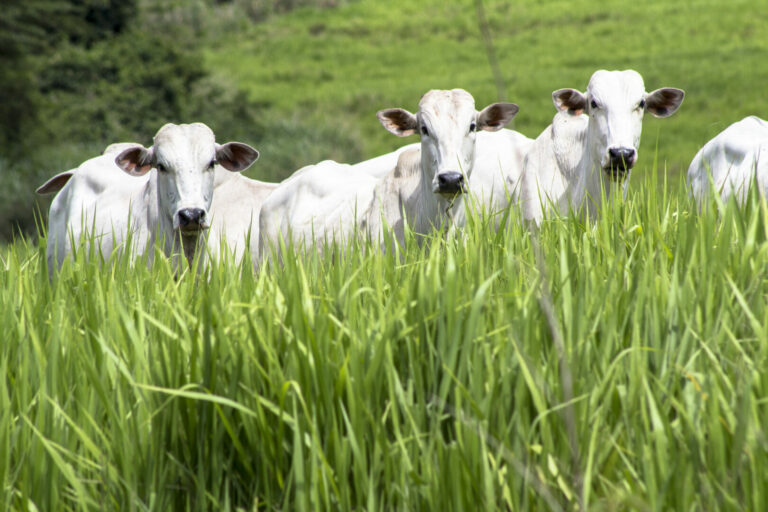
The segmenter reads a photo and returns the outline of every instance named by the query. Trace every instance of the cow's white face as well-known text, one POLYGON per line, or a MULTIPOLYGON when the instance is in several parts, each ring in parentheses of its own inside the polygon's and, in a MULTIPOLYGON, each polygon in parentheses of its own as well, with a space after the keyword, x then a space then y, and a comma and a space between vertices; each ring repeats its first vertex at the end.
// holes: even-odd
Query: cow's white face
POLYGON ((216 144, 213 132, 201 122, 187 125, 167 124, 160 129, 154 139, 154 146, 149 149, 138 146, 123 151, 116 159, 116 164, 129 174, 137 176, 145 174, 153 167, 158 171, 156 179, 159 215, 171 221, 173 230, 185 235, 195 236, 208 227, 209 215, 214 186, 214 168, 217 163, 231 171, 241 171, 250 166, 258 157, 258 151, 245 144, 233 142, 221 146, 216 144))
POLYGON ((639 144, 641 136, 643 114, 647 111, 658 117, 668 117, 678 109, 684 98, 684 93, 681 89, 665 88, 646 93, 642 77, 634 70, 620 71, 608 71, 600 70, 592 75, 585 94, 573 89, 562 89, 552 94, 557 109, 577 114, 587 113, 589 117, 588 143, 591 161, 602 169, 607 177, 616 181, 624 180, 637 161, 639 144))
POLYGON ((464 184, 471 174, 475 155, 475 137, 478 130, 497 131, 510 121, 518 111, 517 105, 506 103, 499 103, 488 106, 481 113, 475 110, 474 99, 467 91, 460 89, 452 90, 432 90, 424 95, 419 104, 419 109, 416 115, 402 109, 389 109, 380 111, 376 114, 383 126, 393 134, 403 137, 419 132, 421 139, 421 155, 423 171, 430 177, 433 192, 451 198, 464 190, 464 184))
POLYGON ((157 172, 157 189, 160 207, 163 214, 172 219, 174 230, 179 230, 183 234, 193 234, 200 230, 208 227, 208 212, 211 204, 213 189, 214 168, 216 163, 216 150, 214 136, 210 130, 199 125, 167 126, 160 130, 154 140, 154 155, 157 172))

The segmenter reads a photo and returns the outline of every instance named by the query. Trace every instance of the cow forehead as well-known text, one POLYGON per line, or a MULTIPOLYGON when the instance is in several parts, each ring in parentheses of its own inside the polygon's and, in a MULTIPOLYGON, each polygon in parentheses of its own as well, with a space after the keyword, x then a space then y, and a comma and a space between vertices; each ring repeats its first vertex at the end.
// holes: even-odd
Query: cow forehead
POLYGON ((215 137, 211 129, 201 123, 175 125, 167 124, 160 129, 154 139, 154 148, 159 159, 163 160, 169 163, 180 162, 203 162, 207 164, 213 157, 215 153, 215 137))
POLYGON ((475 107, 474 98, 466 91, 462 89, 455 89, 451 90, 431 90, 424 95, 419 103, 419 112, 422 116, 427 117, 432 121, 436 121, 441 119, 456 120, 475 114, 475 107))
POLYGON ((610 71, 600 70, 593 74, 588 85, 587 90, 588 95, 604 103, 621 102, 619 101, 635 102, 645 94, 645 89, 643 80, 640 74, 633 70, 619 71, 610 71))

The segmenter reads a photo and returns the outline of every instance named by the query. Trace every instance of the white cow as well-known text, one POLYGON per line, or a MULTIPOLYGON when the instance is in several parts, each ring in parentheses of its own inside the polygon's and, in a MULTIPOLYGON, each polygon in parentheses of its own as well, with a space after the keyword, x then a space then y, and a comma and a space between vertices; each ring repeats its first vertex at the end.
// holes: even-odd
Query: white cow
POLYGON ((333 160, 325 160, 318 163, 304 166, 295 171, 289 176, 283 180, 283 183, 293 180, 309 172, 317 172, 313 170, 319 166, 327 173, 330 168, 341 169, 358 174, 369 176, 377 180, 382 178, 388 174, 396 167, 400 154, 412 149, 417 149, 421 146, 417 143, 407 145, 403 146, 392 152, 382 155, 354 164, 341 163, 333 160))
POLYGON ((687 177, 691 192, 699 206, 706 204, 710 188, 710 176, 716 192, 726 201, 733 195, 740 204, 746 199, 750 185, 754 181, 763 197, 768 197, 768 122, 753 115, 731 125, 703 146, 695 156, 689 167, 687 177))
POLYGON ((467 189, 460 204, 455 207, 454 219, 458 228, 465 226, 468 208, 480 212, 484 212, 496 217, 497 226, 500 219, 498 216, 511 202, 518 203, 521 192, 521 181, 524 165, 524 158, 535 141, 516 131, 504 129, 496 132, 481 132, 477 135, 474 165, 467 189))
MULTIPOLYGON (((207 235, 207 244, 208 252, 212 257, 217 258, 225 240, 229 251, 233 254, 236 262, 240 262, 248 243, 254 267, 258 262, 258 247, 259 231, 258 214, 264 200, 277 185, 247 178, 239 173, 226 170, 220 165, 216 165, 214 172, 214 192, 210 212, 210 225, 207 235)), ((43 195, 60 191, 79 168, 75 168, 55 176, 37 189, 37 193, 43 195)), ((114 159, 95 159, 80 166, 86 169, 104 166, 104 172, 109 173, 113 170, 114 159)), ((115 143, 106 148, 102 154, 116 154, 127 148, 140 146, 136 143, 115 143)), ((136 186, 140 177, 130 179, 136 186)), ((146 174, 143 178, 148 181, 150 176, 146 174)))
POLYGON ((637 160, 637 150, 640 140, 643 116, 646 111, 657 117, 668 117, 678 109, 684 98, 684 91, 673 88, 665 88, 646 93, 642 77, 633 70, 608 72, 601 69, 592 75, 585 94, 571 88, 553 92, 553 101, 558 111, 551 124, 536 140, 526 156, 522 184, 522 205, 524 217, 539 223, 547 210, 553 207, 561 213, 582 208, 585 202, 588 216, 595 217, 603 191, 609 199, 613 191, 612 182, 617 182, 625 189, 632 168, 637 160))
POLYGON ((213 195, 214 169, 216 162, 229 171, 243 171, 258 158, 258 151, 245 144, 233 142, 222 145, 216 144, 213 132, 203 123, 186 125, 167 124, 158 131, 151 148, 130 144, 118 153, 110 152, 85 162, 75 170, 57 175, 37 190, 41 193, 49 192, 66 183, 53 201, 49 213, 49 230, 47 256, 50 271, 61 265, 81 236, 95 236, 96 248, 106 258, 115 250, 122 249, 129 238, 134 242, 130 249, 134 256, 149 251, 150 262, 155 244, 161 244, 166 254, 173 257, 183 253, 188 259, 193 257, 209 224, 209 212, 213 195))
POLYGON ((377 240, 381 239, 385 225, 392 229, 400 242, 404 241, 404 227, 407 222, 417 233, 425 233, 442 222, 442 218, 454 199, 464 188, 464 176, 471 177, 475 154, 475 137, 478 130, 500 130, 519 111, 515 104, 499 103, 488 106, 481 112, 476 112, 472 96, 463 89, 429 91, 422 98, 416 115, 402 109, 383 110, 377 113, 379 120, 388 131, 401 137, 419 133, 421 137, 420 149, 402 149, 395 168, 380 180, 372 173, 353 171, 354 167, 328 161, 303 169, 281 184, 264 203, 261 213, 262 255, 270 247, 277 247, 281 237, 299 244, 315 240, 321 245, 325 239, 345 240, 356 232, 361 231, 377 240))
POLYGON ((399 158, 401 154, 407 151, 420 148, 418 142, 401 147, 394 151, 365 161, 350 165, 350 170, 354 172, 367 174, 377 179, 383 178, 393 170, 396 166, 399 158))
POLYGON ((251 261, 254 267, 258 266, 259 254, 259 214, 264 201, 279 184, 269 183, 248 178, 236 172, 230 172, 216 165, 213 200, 210 210, 211 221, 208 235, 207 246, 210 254, 215 260, 225 241, 228 249, 233 255, 236 263, 241 261, 246 246, 250 248, 251 261))

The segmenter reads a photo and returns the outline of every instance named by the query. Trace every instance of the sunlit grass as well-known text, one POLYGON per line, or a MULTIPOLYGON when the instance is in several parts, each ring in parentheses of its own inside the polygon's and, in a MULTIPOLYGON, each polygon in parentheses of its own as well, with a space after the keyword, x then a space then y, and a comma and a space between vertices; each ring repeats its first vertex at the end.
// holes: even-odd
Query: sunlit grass
POLYGON ((0 319, 3 341, 0 355, 0 474, 4 509, 268 509, 573 510, 579 501, 587 509, 713 509, 764 510, 767 501, 766 376, 768 313, 768 207, 754 197, 744 210, 726 203, 699 214, 677 180, 672 185, 648 183, 630 189, 628 200, 606 208, 600 220, 550 219, 535 236, 543 251, 538 264, 532 236, 512 217, 509 229, 496 233, 483 221, 471 222, 464 237, 432 236, 421 249, 412 237, 402 256, 354 247, 327 257, 286 258, 284 265, 253 274, 226 261, 201 271, 176 270, 162 257, 151 268, 119 259, 99 266, 82 252, 49 283, 43 243, 17 242, 0 252, 0 319), (544 310, 549 299, 555 315, 548 321, 544 310))

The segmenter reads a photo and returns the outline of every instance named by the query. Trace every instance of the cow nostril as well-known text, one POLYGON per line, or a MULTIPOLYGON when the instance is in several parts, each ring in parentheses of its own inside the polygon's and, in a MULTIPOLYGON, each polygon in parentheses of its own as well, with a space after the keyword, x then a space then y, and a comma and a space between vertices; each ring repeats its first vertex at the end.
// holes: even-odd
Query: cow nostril
POLYGON ((179 220, 179 224, 182 226, 196 225, 200 225, 203 219, 205 214, 204 210, 197 208, 186 208, 179 210, 178 214, 179 220))
POLYGON ((634 148, 620 147, 612 147, 608 149, 609 156, 618 158, 619 157, 629 157, 634 156, 635 152, 634 148))
POLYGON ((613 147, 608 150, 609 157, 612 162, 618 162, 631 163, 635 156, 636 152, 634 148, 618 147, 613 147))
POLYGON ((457 186, 462 184, 464 178, 460 173, 456 172, 446 172, 438 175, 438 183, 442 186, 457 186))

